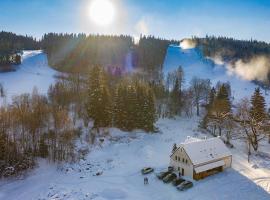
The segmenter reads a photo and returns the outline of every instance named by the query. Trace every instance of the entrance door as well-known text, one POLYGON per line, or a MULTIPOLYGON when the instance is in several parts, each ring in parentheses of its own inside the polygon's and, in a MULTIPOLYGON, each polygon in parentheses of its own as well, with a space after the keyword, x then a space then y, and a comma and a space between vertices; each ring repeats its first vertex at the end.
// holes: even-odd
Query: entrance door
POLYGON ((184 177, 184 168, 182 168, 182 174, 184 177))

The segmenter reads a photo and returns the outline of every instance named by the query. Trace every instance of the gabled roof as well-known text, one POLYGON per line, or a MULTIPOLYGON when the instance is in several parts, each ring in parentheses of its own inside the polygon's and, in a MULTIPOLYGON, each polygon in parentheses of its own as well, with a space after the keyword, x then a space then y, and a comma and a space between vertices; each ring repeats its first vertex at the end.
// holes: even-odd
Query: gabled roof
POLYGON ((206 139, 190 138, 190 137, 183 143, 181 143, 180 148, 182 147, 190 158, 193 165, 197 165, 213 161, 213 160, 217 160, 232 155, 231 153, 221 139, 217 137, 213 138, 206 139))

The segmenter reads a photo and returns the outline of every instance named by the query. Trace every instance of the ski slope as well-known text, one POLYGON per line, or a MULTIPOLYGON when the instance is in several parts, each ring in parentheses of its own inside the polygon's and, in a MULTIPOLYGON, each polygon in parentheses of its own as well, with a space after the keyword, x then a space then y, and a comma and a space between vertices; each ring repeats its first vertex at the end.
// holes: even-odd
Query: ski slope
MULTIPOLYGON (((196 76, 197 77, 206 79, 206 78, 211 80, 212 86, 215 86, 218 81, 225 82, 230 82, 231 86, 232 96, 235 102, 236 102, 245 97, 250 97, 253 93, 256 87, 259 87, 252 82, 244 80, 234 74, 230 73, 226 65, 221 65, 215 64, 212 60, 204 58, 200 51, 196 48, 190 49, 183 49, 180 47, 171 45, 168 49, 164 64, 164 72, 165 76, 170 72, 176 69, 181 65, 184 71, 185 86, 188 87, 192 78, 196 76)), ((269 95, 264 93, 265 98, 269 102, 270 100, 269 95)))
MULTIPOLYGON (((5 91, 7 104, 11 102, 13 96, 22 94, 23 93, 32 93, 33 88, 36 87, 41 94, 46 94, 49 86, 55 82, 54 76, 58 73, 54 70, 48 66, 47 57, 42 51, 38 50, 36 51, 24 51, 22 57, 22 64, 19 65, 16 71, 12 72, 0 73, 0 82, 3 86, 5 91)), ((0 105, 4 100, 0 98, 0 105)))
MULTIPOLYGON (((77 149, 89 148, 90 152, 85 158, 74 164, 56 164, 48 163, 44 160, 39 160, 39 166, 25 176, 16 179, 0 181, 0 200, 17 200, 21 199, 32 200, 150 200, 176 200, 180 199, 195 200, 270 200, 270 160, 254 157, 248 164, 246 153, 246 145, 240 141, 234 141, 235 148, 231 150, 233 157, 233 163, 232 168, 216 175, 208 177, 203 180, 194 182, 194 187, 188 191, 180 192, 170 184, 165 184, 156 178, 154 174, 148 175, 149 185, 143 186, 143 177, 140 173, 141 168, 148 166, 154 167, 156 172, 166 169, 168 165, 173 144, 183 142, 187 136, 205 137, 197 128, 200 119, 195 116, 191 118, 159 119, 156 125, 161 133, 149 134, 142 131, 126 132, 113 128, 109 130, 110 134, 103 143, 99 142, 92 147, 82 140, 77 140, 77 149), (96 172, 104 172, 99 176, 95 176, 96 172)), ((231 82, 233 90, 237 90, 236 97, 240 99, 251 94, 256 86, 249 82, 243 81, 226 73, 226 68, 214 65, 209 61, 202 58, 199 52, 194 49, 188 50, 183 50, 178 47, 170 47, 164 64, 165 73, 182 65, 185 72, 186 87, 193 76, 212 79, 213 84, 219 80, 231 82)), ((48 67, 46 57, 42 52, 25 52, 23 62, 17 72, 0 74, 1 78, 10 94, 14 93, 31 92, 34 85, 42 92, 45 92, 54 79, 55 71, 48 67)), ((83 128, 82 139, 89 132, 89 128, 83 128)), ((270 153, 270 144, 265 144, 263 150, 270 153)))

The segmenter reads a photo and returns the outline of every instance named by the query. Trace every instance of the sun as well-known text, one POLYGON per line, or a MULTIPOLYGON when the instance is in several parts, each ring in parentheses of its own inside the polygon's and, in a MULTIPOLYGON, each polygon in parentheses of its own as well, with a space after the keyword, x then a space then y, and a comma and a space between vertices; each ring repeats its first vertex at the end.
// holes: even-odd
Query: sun
POLYGON ((101 26, 105 26, 111 24, 113 21, 115 17, 115 8, 111 0, 92 0, 91 4, 90 2, 89 15, 91 20, 96 24, 101 26))

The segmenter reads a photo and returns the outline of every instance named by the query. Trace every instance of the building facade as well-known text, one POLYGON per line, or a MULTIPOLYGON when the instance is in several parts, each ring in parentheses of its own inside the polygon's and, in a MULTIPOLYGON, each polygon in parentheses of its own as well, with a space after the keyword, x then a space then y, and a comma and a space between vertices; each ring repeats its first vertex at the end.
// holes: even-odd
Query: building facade
POLYGON ((227 168, 231 167, 232 159, 232 155, 226 146, 220 138, 201 139, 188 137, 186 141, 180 144, 178 148, 171 154, 170 159, 170 165, 183 176, 187 176, 193 179, 198 180, 208 176, 222 171, 227 168))

